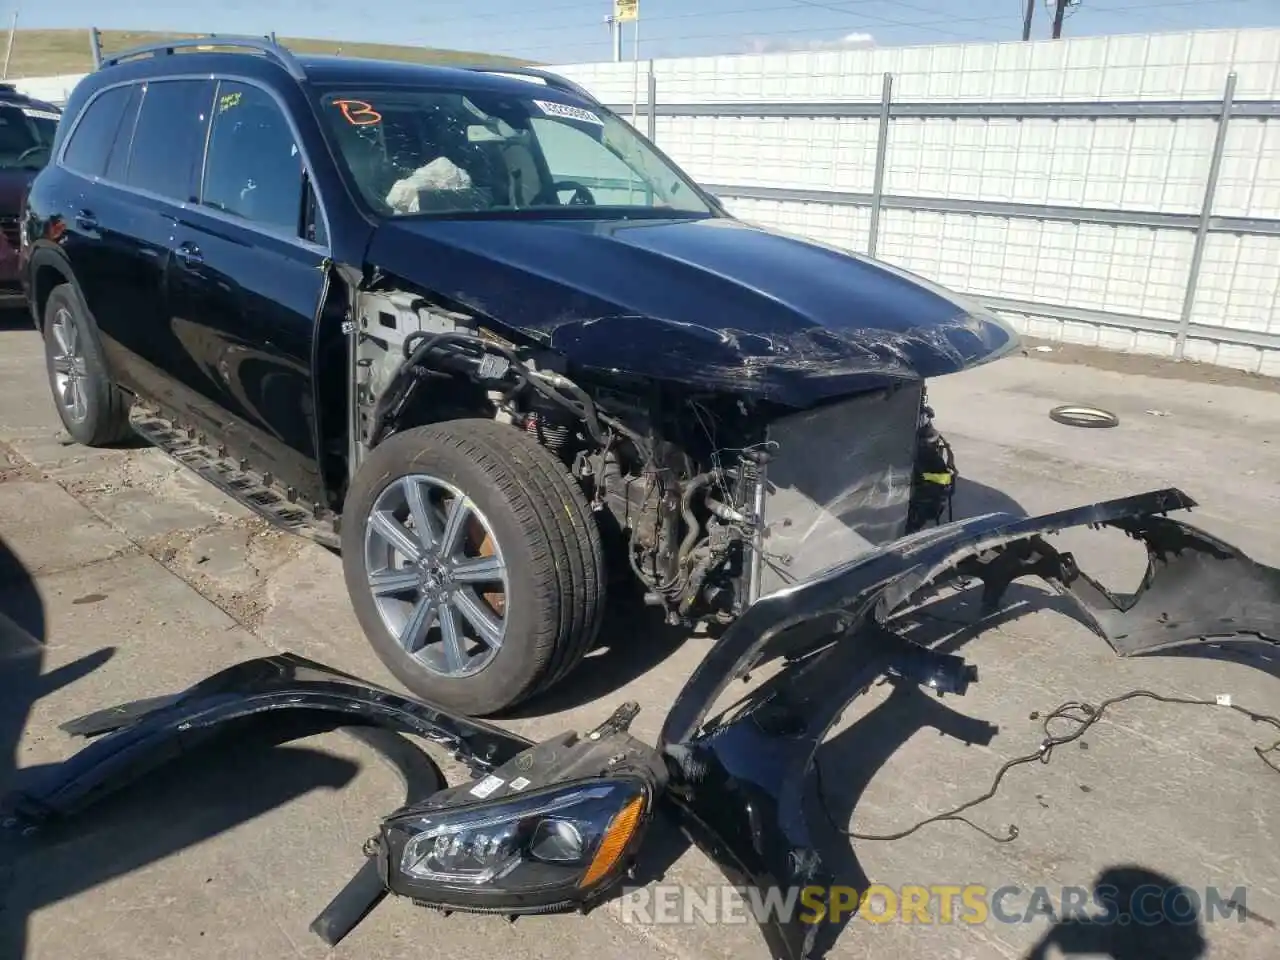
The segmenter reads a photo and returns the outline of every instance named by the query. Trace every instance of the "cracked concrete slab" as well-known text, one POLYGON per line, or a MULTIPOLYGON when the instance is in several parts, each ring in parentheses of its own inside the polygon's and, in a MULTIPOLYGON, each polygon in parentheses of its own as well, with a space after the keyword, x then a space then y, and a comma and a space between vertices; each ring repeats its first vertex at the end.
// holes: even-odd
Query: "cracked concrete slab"
MULTIPOLYGON (((133 550, 135 545, 125 536, 94 515, 55 484, 26 481, 0 483, 0 537, 28 575, 35 576, 73 568, 133 550)), ((15 574, 11 570, 0 570, 0 580, 15 574)))
POLYGON ((172 572, 247 627, 255 627, 270 605, 270 585, 278 568, 309 545, 292 535, 275 528, 256 516, 245 519, 178 533, 150 544, 150 551, 172 572))

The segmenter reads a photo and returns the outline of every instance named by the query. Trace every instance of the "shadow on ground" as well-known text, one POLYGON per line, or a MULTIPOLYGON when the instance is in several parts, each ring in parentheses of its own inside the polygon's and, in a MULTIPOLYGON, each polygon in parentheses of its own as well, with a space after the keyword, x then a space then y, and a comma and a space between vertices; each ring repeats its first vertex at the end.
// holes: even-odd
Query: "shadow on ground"
POLYGON ((1193 960, 1205 956, 1207 943, 1194 907, 1201 903, 1200 893, 1160 873, 1136 865, 1120 865, 1107 868, 1095 879, 1090 895, 1093 902, 1105 904, 1104 911, 1059 919, 1029 951, 1023 960, 1045 960, 1058 956, 1108 957, 1115 960, 1193 960))
POLYGON ((10 838, 11 875, 0 882, 0 956, 20 960, 26 955, 28 918, 36 911, 161 860, 258 817, 316 789, 340 790, 360 772, 358 764, 300 745, 276 746, 253 739, 222 741, 167 766, 93 807, 93 813, 30 837, 10 838))
POLYGON ((1008 513, 1016 517, 1026 517, 1026 511, 1015 499, 996 489, 966 478, 962 476, 957 479, 952 508, 955 521, 989 513, 1008 513))
POLYGON ((707 636, 690 637, 687 629, 665 625, 660 610, 644 606, 637 590, 625 589, 611 593, 607 612, 596 647, 588 654, 567 678, 550 690, 518 705, 502 716, 512 719, 543 716, 590 704, 615 692, 662 663, 686 642, 708 645, 713 641, 707 636))
POLYGON ((0 332, 12 330, 24 330, 35 331, 31 316, 23 305, 3 304, 0 308, 0 332))
MULTIPOLYGON (((219 743, 177 762, 95 806, 92 815, 34 835, 21 833, 9 822, 0 827, 0 958, 20 960, 27 954, 27 923, 32 912, 162 859, 231 828, 317 788, 339 789, 357 775, 357 764, 300 746, 273 746, 269 737, 219 743)), ((57 693, 111 660, 115 647, 105 647, 52 671, 43 672, 47 640, 44 609, 36 583, 0 538, 0 797, 40 779, 52 766, 17 765, 21 739, 34 703, 57 693)), ((67 755, 83 744, 67 738, 67 755)))

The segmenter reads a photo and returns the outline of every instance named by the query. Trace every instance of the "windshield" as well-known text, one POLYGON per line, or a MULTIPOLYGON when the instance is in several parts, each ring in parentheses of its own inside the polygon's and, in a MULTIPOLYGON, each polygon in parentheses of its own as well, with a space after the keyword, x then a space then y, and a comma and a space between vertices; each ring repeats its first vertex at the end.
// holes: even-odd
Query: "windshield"
POLYGON ((359 190, 372 209, 386 216, 431 215, 448 217, 540 211, 607 217, 706 214, 712 213, 686 176, 662 159, 628 124, 610 115, 554 99, 551 91, 540 88, 534 96, 521 96, 406 89, 332 92, 320 98, 326 130, 359 190))
POLYGON ((23 169, 38 170, 44 167, 49 160, 59 115, 55 112, 46 109, 8 104, 0 104, 0 169, 23 169))

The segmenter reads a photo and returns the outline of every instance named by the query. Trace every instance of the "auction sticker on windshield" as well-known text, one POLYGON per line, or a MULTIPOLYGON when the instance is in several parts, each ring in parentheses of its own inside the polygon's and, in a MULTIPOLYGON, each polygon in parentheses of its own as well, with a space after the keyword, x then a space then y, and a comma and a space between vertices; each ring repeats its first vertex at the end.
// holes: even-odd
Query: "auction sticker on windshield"
POLYGON ((592 123, 603 126, 603 120, 593 112, 580 107, 549 101, 533 100, 534 104, 547 115, 573 120, 592 123))

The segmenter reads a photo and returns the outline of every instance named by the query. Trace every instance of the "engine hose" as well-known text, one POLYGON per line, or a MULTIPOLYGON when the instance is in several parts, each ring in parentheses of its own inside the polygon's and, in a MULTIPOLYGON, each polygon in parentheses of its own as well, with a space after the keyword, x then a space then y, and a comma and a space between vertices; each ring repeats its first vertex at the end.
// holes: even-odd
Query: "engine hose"
POLYGON ((580 386, 561 376, 557 376, 556 381, 557 385, 568 391, 579 400, 585 414, 583 418, 589 432, 598 444, 604 445, 606 441, 604 433, 601 427, 594 401, 580 386))
POLYGON ((602 446, 607 442, 593 401, 581 387, 561 375, 550 376, 529 370, 521 359, 510 349, 473 334, 453 331, 434 334, 416 331, 407 336, 403 344, 404 362, 398 367, 390 385, 374 409, 375 431, 370 444, 376 444, 385 430, 392 404, 400 400, 406 371, 422 363, 429 352, 443 345, 453 343, 474 346, 482 352, 496 353, 508 360, 511 370, 520 382, 505 395, 508 399, 519 389, 526 386, 533 388, 547 399, 568 410, 584 422, 593 439, 602 446), (577 404, 560 390, 569 390, 578 400, 577 404))
POLYGON ((429 350, 443 342, 460 342, 476 346, 482 350, 499 354, 509 361, 512 370, 521 382, 507 394, 508 398, 522 386, 530 386, 548 399, 572 412, 586 423, 588 431, 598 444, 605 444, 605 436, 599 424, 594 402, 580 387, 559 374, 549 375, 529 370, 524 363, 511 349, 487 340, 474 334, 453 332, 431 335, 416 331, 405 338, 403 349, 409 365, 420 362, 429 350), (567 390, 579 398, 580 405, 575 404, 561 393, 558 387, 567 390), (413 345, 422 338, 430 338, 418 348, 413 345))
POLYGON ((593 439, 602 446, 606 444, 606 439, 598 420, 594 404, 581 388, 562 376, 543 374, 533 370, 528 376, 529 386, 536 390, 549 400, 571 411, 584 422, 593 439), (582 402, 578 403, 561 393, 557 387, 562 387, 582 396, 582 402))
POLYGON ((634 574, 640 582, 649 586, 655 594, 668 594, 679 588, 681 581, 679 577, 674 577, 664 582, 659 582, 656 577, 652 578, 641 570, 636 551, 632 545, 627 551, 630 565, 634 574))
POLYGON ((685 484, 681 499, 681 514, 688 528, 688 532, 682 541, 678 555, 678 561, 682 566, 696 545, 701 530, 701 526, 692 510, 692 500, 697 491, 709 485, 715 478, 716 474, 712 473, 705 473, 693 477, 685 484))
POLYGON ((446 343, 462 343, 478 345, 485 348, 492 346, 474 335, 456 332, 444 332, 432 335, 416 330, 406 338, 403 345, 404 360, 396 369, 387 388, 383 392, 375 405, 373 416, 374 425, 370 437, 370 447, 376 446, 381 440, 391 419, 396 416, 407 397, 407 384, 410 371, 423 360, 431 350, 446 343))
POLYGON ((599 419, 613 430, 631 440, 647 461, 653 459, 653 448, 651 443, 639 433, 629 428, 615 418, 599 413, 599 419))

